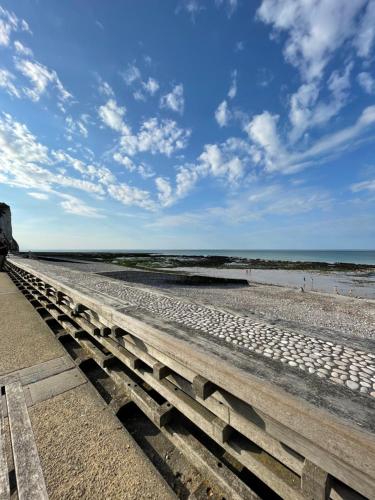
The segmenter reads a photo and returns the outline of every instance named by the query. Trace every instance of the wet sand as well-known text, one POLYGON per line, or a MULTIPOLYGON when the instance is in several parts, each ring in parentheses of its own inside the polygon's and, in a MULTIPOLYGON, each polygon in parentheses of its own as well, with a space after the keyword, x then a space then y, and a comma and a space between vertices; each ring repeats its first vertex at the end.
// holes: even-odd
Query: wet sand
POLYGON ((364 298, 375 299, 375 273, 351 272, 332 272, 328 273, 318 272, 310 272, 294 270, 260 269, 227 269, 196 267, 182 267, 172 269, 175 271, 186 272, 205 276, 248 280, 250 284, 254 283, 276 285, 300 289, 302 287, 307 291, 315 291, 364 298))

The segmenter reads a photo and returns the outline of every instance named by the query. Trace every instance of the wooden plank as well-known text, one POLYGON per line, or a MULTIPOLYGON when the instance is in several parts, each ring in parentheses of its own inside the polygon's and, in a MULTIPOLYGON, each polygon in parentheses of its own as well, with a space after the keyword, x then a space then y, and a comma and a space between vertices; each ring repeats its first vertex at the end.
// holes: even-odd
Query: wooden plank
POLYGON ((307 460, 305 460, 304 466, 301 479, 301 484, 303 495, 306 500, 324 500, 328 497, 329 485, 329 477, 327 473, 319 467, 307 460))
MULTIPOLYGON (((221 389, 217 389, 214 395, 208 397, 204 400, 196 396, 190 382, 176 373, 166 376, 169 381, 176 385, 191 397, 195 399, 209 410, 248 438, 273 456, 299 475, 302 473, 303 463, 303 457, 298 456, 293 450, 287 449, 284 445, 267 433, 260 427, 247 418, 242 417, 237 412, 225 403, 229 395, 221 389), (221 397, 222 393, 226 397, 221 397)), ((146 363, 153 367, 159 365, 171 371, 171 369, 158 361, 160 353, 153 349, 154 358, 133 343, 133 339, 130 334, 127 334, 126 339, 117 339, 105 346, 109 349, 117 351, 120 347, 116 346, 116 342, 138 356, 146 363)), ((158 370, 154 371, 154 376, 158 381, 165 377, 158 377, 158 370)), ((177 372, 182 366, 171 361, 177 372)), ((193 382, 197 375, 192 377, 190 373, 183 371, 193 382)), ((242 402, 242 406, 246 406, 253 415, 255 411, 242 402)), ((144 342, 144 348, 149 350, 149 346, 144 342)), ((262 426, 265 421, 263 417, 262 426)), ((233 396, 231 400, 236 400, 233 396)))
POLYGON ((205 400, 214 393, 217 389, 217 387, 204 377, 200 375, 197 375, 193 380, 193 388, 196 395, 203 400, 205 400))
POLYGON ((22 385, 27 385, 63 372, 71 369, 75 367, 74 363, 69 356, 66 355, 55 358, 48 361, 6 374, 0 377, 0 385, 6 385, 19 379, 22 385))
POLYGON ((9 500, 10 496, 9 476, 5 445, 5 429, 2 406, 3 400, 0 394, 0 500, 9 500))
MULTIPOLYGON (((166 379, 159 381, 152 374, 142 370, 136 370, 136 374, 140 377, 151 387, 157 391, 169 402, 232 455, 284 499, 293 500, 302 500, 299 484, 299 477, 258 447, 246 439, 239 436, 232 440, 229 427, 222 424, 218 418, 204 407, 166 379)), ((144 396, 137 402, 135 398, 134 388, 131 397, 136 404, 149 416, 148 404, 143 400, 144 396)), ((116 383, 118 383, 117 377, 123 378, 125 374, 114 370, 106 370, 116 383)), ((121 359, 128 367, 124 354, 121 359)), ((101 339, 103 345, 107 339, 101 339)))
POLYGON ((171 369, 163 364, 159 362, 156 362, 152 367, 154 377, 158 380, 165 378, 172 373, 171 369))
POLYGON ((17 482, 19 500, 47 500, 48 496, 41 466, 36 446, 29 416, 22 387, 18 381, 5 387, 8 410, 9 421, 17 482))
POLYGON ((226 465, 219 460, 205 447, 186 429, 180 424, 173 422, 161 430, 176 447, 180 451, 184 454, 191 463, 206 476, 209 476, 224 491, 226 500, 260 500, 259 496, 242 482, 226 465))

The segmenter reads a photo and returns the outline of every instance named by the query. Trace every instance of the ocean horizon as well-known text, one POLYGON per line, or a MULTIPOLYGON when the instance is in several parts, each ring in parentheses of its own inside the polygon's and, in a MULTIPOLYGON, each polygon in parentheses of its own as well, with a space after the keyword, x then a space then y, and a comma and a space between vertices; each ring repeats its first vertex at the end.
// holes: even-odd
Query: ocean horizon
POLYGON ((56 249, 54 250, 33 250, 33 252, 77 252, 88 253, 92 252, 135 253, 154 253, 166 255, 207 256, 223 256, 244 258, 251 259, 260 259, 274 261, 280 260, 284 261, 321 262, 334 263, 338 262, 345 263, 362 264, 375 265, 375 250, 260 250, 250 250, 206 249, 97 249, 87 250, 73 249, 66 250, 56 249))

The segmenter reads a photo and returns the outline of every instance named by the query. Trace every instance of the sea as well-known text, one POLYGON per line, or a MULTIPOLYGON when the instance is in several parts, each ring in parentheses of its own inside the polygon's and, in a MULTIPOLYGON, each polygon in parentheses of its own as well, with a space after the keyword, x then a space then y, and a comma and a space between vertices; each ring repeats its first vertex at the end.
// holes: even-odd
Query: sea
MULTIPOLYGON (((375 265, 375 250, 269 250, 217 249, 93 249, 89 250, 73 249, 66 250, 58 249, 49 250, 49 252, 100 252, 123 253, 153 253, 165 255, 205 256, 219 256, 238 257, 252 259, 291 261, 323 262, 332 263, 340 262, 345 263, 364 264, 375 265)), ((38 249, 33 252, 46 252, 47 250, 38 249)))
POLYGON ((171 254, 178 255, 222 256, 235 257, 240 257, 250 259, 293 261, 322 262, 333 263, 340 262, 344 263, 365 264, 375 265, 375 250, 227 250, 223 249, 191 250, 146 250, 149 252, 153 252, 167 255, 171 254))

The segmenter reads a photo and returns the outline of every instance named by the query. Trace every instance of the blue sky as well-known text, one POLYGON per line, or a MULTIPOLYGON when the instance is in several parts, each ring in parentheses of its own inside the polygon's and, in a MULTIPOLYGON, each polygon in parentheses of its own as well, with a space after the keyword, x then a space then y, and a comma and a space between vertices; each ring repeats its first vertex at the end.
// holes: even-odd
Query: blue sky
POLYGON ((146 0, 111 2, 88 0, 0 0, 0 200, 12 205, 14 233, 23 249, 249 248, 316 248, 373 249, 375 245, 375 73, 374 68, 375 0, 258 0, 146 0))

